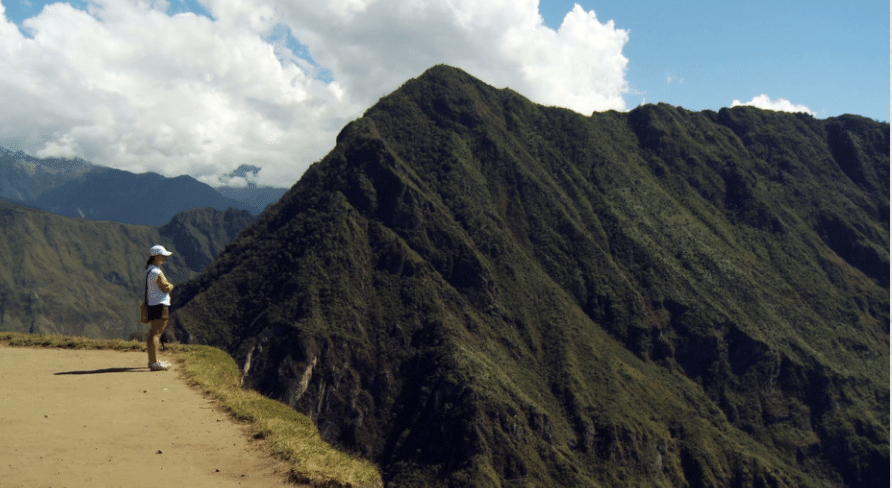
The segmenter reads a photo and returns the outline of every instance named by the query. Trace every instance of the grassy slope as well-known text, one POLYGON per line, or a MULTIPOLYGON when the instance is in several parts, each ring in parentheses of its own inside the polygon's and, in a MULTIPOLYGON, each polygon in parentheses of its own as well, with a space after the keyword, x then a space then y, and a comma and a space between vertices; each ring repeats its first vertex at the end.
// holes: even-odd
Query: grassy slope
POLYGON ((67 334, 98 338, 126 338, 145 329, 139 326, 138 313, 144 290, 142 283, 148 248, 159 242, 176 253, 164 268, 168 276, 175 285, 184 282, 203 269, 210 261, 253 217, 237 211, 223 212, 200 209, 180 214, 167 226, 159 228, 110 222, 100 222, 60 216, 45 211, 0 202, 0 248, 7 250, 0 255, 0 331, 67 334))
MULTIPOLYGON (((6 204, 0 204, 0 247, 9 251, 0 254, 0 299, 3 303, 0 321, 0 329, 9 331, 54 333, 112 338, 125 338, 139 325, 137 312, 143 290, 135 285, 141 283, 147 247, 161 240, 157 230, 152 227, 87 221, 59 216, 47 212, 6 204)), ((175 271, 176 263, 172 263, 171 272, 175 271)))
MULTIPOLYGON (((269 452, 291 463, 291 481, 298 483, 347 487, 373 487, 381 485, 379 470, 368 462, 357 460, 333 448, 321 439, 315 427, 309 419, 284 405, 240 386, 241 373, 234 361, 224 352, 214 347, 176 344, 168 346, 182 366, 189 381, 217 399, 219 407, 228 412, 238 421, 250 424, 256 439, 265 439, 269 452)), ((44 347, 74 349, 105 349, 123 351, 145 351, 145 344, 133 341, 94 339, 72 336, 0 332, 0 344, 18 347, 44 347)))

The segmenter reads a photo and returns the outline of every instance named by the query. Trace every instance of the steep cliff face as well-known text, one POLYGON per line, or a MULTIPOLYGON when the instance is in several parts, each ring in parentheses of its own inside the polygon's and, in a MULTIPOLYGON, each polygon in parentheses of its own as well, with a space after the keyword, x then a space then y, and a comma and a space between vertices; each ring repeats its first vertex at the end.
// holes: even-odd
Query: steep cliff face
POLYGON ((221 251, 244 229, 257 220, 249 211, 232 208, 222 211, 211 208, 196 208, 175 215, 171 221, 157 230, 166 242, 171 242, 183 259, 188 269, 195 273, 199 273, 204 270, 221 251))
POLYGON ((222 345, 244 365, 246 383, 314 418, 325 438, 380 462, 391 486, 871 486, 888 480, 889 338, 889 125, 851 116, 822 120, 743 107, 696 113, 664 105, 582 116, 565 110, 537 106, 509 90, 496 90, 460 71, 440 65, 406 84, 341 131, 336 147, 198 277, 177 289, 174 326, 181 339, 222 345))

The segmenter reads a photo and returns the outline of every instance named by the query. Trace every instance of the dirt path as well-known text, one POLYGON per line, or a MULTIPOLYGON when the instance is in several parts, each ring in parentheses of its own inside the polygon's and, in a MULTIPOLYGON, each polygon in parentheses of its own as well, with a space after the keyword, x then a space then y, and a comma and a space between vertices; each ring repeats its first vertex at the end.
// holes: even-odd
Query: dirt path
POLYGON ((263 454, 247 437, 243 429, 185 382, 175 364, 169 372, 149 372, 145 353, 111 351, 15 348, 0 346, 0 487, 69 487, 264 487, 285 485, 285 467, 276 460, 263 454))

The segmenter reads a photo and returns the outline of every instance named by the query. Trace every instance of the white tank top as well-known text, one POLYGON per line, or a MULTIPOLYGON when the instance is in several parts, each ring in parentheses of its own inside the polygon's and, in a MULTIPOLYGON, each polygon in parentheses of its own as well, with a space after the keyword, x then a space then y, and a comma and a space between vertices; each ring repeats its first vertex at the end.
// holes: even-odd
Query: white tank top
POLYGON ((149 306, 162 305, 166 305, 170 306, 170 294, 164 292, 157 286, 157 278, 162 274, 162 270, 157 265, 151 265, 147 271, 147 303, 149 306))

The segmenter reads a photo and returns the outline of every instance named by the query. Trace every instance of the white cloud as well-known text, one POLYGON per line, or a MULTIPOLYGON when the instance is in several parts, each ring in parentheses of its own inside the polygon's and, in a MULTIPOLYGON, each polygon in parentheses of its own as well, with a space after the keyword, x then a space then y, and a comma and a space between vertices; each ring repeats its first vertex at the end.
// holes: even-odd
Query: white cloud
POLYGON ((741 106, 753 106, 761 109, 788 112, 804 112, 813 116, 818 115, 806 106, 801 104, 794 104, 790 101, 786 99, 780 98, 776 101, 771 99, 767 94, 760 94, 748 102, 744 103, 736 99, 732 103, 732 107, 741 106))
POLYGON ((41 156, 74 156, 131 171, 154 171, 168 175, 190 174, 211 184, 244 163, 263 167, 260 184, 292 184, 310 164, 330 150, 341 127, 387 93, 436 63, 455 65, 496 86, 509 86, 540 103, 568 107, 586 114, 594 110, 625 109, 627 59, 621 54, 629 34, 576 5, 556 32, 543 24, 536 0, 430 0, 329 0, 321 3, 302 0, 201 0, 213 19, 189 13, 169 14, 171 2, 160 0, 94 0, 84 12, 64 3, 48 4, 39 15, 24 22, 28 36, 0 14, 0 102, 5 108, 0 140, 19 141, 23 150, 41 156), (286 36, 290 32, 307 48, 312 62, 289 49, 286 36))
POLYGON ((246 178, 240 177, 233 177, 225 180, 226 186, 233 188, 246 188, 249 182, 246 178))
POLYGON ((328 8, 318 8, 316 3, 290 2, 281 5, 283 14, 299 39, 308 45, 314 57, 320 64, 329 68, 349 93, 372 93, 379 97, 434 64, 443 63, 459 67, 495 86, 508 86, 541 103, 568 107, 587 114, 595 110, 626 109, 622 95, 627 89, 625 73, 628 60, 621 54, 629 33, 615 28, 612 21, 601 24, 593 12, 587 12, 577 5, 567 14, 558 32, 546 27, 539 13, 537 0, 492 0, 485 2, 474 0, 431 1, 403 0, 343 1, 327 3, 328 8))

